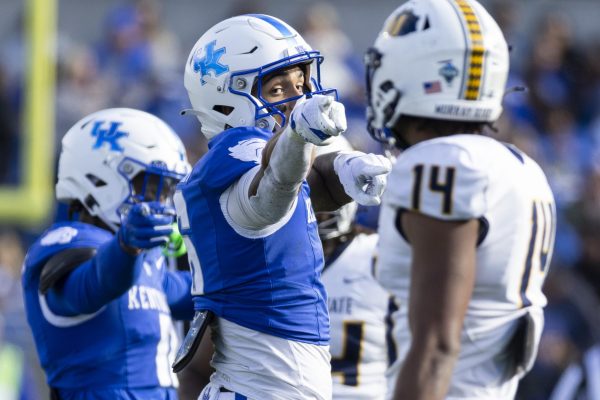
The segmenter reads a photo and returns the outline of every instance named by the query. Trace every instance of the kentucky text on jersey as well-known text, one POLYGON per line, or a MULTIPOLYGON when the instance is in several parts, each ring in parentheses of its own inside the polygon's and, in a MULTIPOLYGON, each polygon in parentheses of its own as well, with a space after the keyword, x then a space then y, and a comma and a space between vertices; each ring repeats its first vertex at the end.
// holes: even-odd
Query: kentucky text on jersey
POLYGON ((163 313, 171 314, 165 295, 162 291, 151 287, 134 285, 128 292, 128 310, 157 310, 163 313))
MULTIPOLYGON (((49 307, 45 296, 38 292, 41 270, 49 258, 65 250, 84 247, 102 248, 115 240, 112 233, 94 226, 78 222, 67 222, 54 225, 33 244, 27 255, 22 276, 27 316, 35 338, 38 353, 50 387, 76 391, 85 389, 87 398, 108 399, 121 398, 124 389, 134 398, 157 398, 158 392, 145 392, 162 390, 161 399, 168 392, 174 395, 178 381, 169 367, 178 346, 178 339, 173 324, 169 299, 182 299, 189 290, 189 284, 178 286, 171 279, 173 273, 167 269, 159 247, 141 253, 135 260, 135 267, 140 271, 134 278, 134 285, 119 297, 103 305, 100 309, 93 313, 68 316, 54 314, 49 307), (139 389, 145 394, 136 394, 139 389)), ((188 295, 187 304, 181 306, 192 314, 191 302, 188 295)))

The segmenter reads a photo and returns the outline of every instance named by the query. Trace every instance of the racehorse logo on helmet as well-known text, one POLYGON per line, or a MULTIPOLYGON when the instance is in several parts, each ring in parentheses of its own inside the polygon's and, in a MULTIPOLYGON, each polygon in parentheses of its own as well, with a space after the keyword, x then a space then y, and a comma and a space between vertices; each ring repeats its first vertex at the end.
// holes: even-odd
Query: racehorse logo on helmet
POLYGON ((226 48, 222 47, 215 50, 216 39, 205 46, 206 53, 204 57, 199 58, 203 49, 199 48, 194 56, 193 63, 193 68, 196 73, 200 72, 201 78, 201 83, 202 85, 206 84, 204 77, 208 75, 209 71, 213 71, 215 77, 222 75, 224 73, 229 71, 229 66, 221 64, 219 61, 222 56, 226 53, 226 48))

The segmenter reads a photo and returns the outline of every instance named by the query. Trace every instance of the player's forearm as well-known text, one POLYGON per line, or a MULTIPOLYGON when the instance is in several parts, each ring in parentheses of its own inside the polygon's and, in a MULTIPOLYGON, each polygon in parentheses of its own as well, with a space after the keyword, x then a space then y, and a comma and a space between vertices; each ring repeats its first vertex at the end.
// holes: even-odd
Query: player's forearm
POLYGON ((459 348, 442 346, 438 343, 430 343, 428 348, 412 346, 403 365, 397 381, 394 396, 395 400, 411 399, 416 400, 443 400, 446 396, 449 387, 454 365, 458 356, 459 348))
POLYGON ((101 246, 94 258, 84 263, 68 275, 63 284, 50 290, 47 296, 49 306, 55 314, 68 316, 93 313, 109 302, 126 292, 131 286, 138 275, 141 264, 136 266, 136 256, 125 253, 119 244, 117 236, 101 246))
POLYGON ((258 184, 255 195, 250 197, 250 204, 254 211, 265 218, 264 224, 274 224, 283 218, 292 206, 297 197, 299 188, 306 177, 310 168, 314 145, 304 141, 288 128, 281 134, 269 159, 268 165, 258 184))
POLYGON ((317 156, 313 163, 307 179, 311 188, 311 199, 315 211, 334 211, 353 200, 346 192, 340 180, 334 169, 334 161, 340 152, 334 152, 317 156))
POLYGON ((314 145, 305 141, 288 126, 278 138, 273 151, 269 158, 267 171, 270 167, 273 179, 279 187, 290 190, 297 189, 306 177, 311 166, 313 152, 315 147, 314 145))

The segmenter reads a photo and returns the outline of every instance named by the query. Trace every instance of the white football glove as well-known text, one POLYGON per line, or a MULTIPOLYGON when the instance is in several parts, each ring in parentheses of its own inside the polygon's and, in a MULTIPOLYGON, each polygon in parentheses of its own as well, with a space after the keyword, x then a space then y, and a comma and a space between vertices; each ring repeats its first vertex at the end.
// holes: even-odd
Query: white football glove
POLYGON ((365 153, 356 151, 352 152, 341 152, 334 160, 334 168, 347 195, 348 195, 358 203, 365 206, 370 206, 379 205, 387 182, 387 176, 392 168, 392 163, 385 156, 365 153))
POLYGON ((333 142, 334 138, 339 135, 347 129, 347 125, 344 106, 329 96, 319 95, 314 95, 310 98, 306 99, 304 97, 298 100, 290 116, 290 128, 306 141, 314 144, 318 146, 324 146, 333 142))

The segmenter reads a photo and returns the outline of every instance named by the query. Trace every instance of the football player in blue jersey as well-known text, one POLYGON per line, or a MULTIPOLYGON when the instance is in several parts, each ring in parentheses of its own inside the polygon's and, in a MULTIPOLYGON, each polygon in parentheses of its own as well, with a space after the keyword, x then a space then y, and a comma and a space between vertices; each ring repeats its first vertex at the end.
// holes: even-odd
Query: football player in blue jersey
POLYGON ((192 319, 193 306, 190 294, 191 280, 189 273, 168 271, 163 250, 173 230, 174 211, 170 199, 176 183, 190 170, 181 141, 163 121, 145 112, 122 108, 104 110, 91 114, 75 124, 63 137, 56 189, 57 200, 69 203, 70 221, 53 224, 28 250, 22 278, 27 316, 53 399, 176 399, 177 380, 170 368, 179 342, 171 318, 192 319))
MULTIPOLYGON (((209 29, 196 43, 187 61, 184 80, 193 109, 187 112, 197 116, 209 141, 209 151, 195 166, 191 174, 179 185, 174 197, 180 230, 186 243, 193 278, 192 291, 198 320, 213 317, 210 325, 215 349, 212 365, 216 370, 201 396, 208 399, 331 399, 329 324, 325 290, 321 280, 323 253, 317 230, 315 210, 334 210, 354 199, 363 204, 378 204, 391 166, 385 157, 357 152, 337 152, 313 158, 315 146, 327 145, 346 129, 344 106, 336 100, 335 90, 322 90, 319 70, 323 57, 311 48, 291 26, 272 16, 255 14, 229 18, 209 29)), ((185 350, 194 346, 183 346, 179 359, 186 360, 185 350)), ((202 331, 203 324, 191 331, 202 331)))

